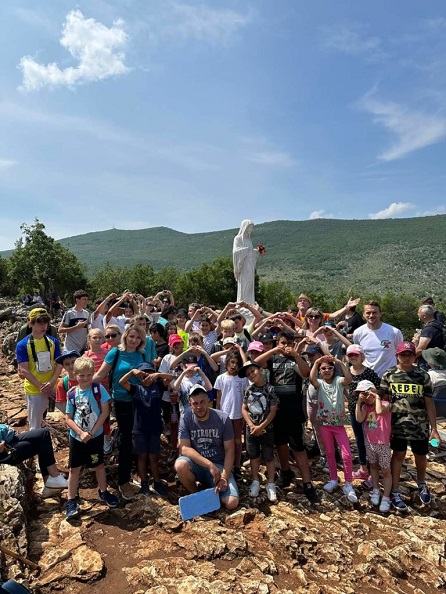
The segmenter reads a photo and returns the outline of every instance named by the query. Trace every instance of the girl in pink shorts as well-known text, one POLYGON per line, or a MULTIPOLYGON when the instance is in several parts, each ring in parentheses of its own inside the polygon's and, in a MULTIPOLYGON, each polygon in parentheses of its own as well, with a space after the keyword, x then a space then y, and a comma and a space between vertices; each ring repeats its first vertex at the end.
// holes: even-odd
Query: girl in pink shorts
POLYGON ((370 464, 370 469, 373 485, 373 490, 370 496, 371 503, 379 508, 384 514, 390 510, 390 494, 392 485, 391 466, 391 450, 390 446, 391 424, 390 402, 382 401, 373 383, 367 380, 363 380, 358 383, 355 391, 359 396, 356 406, 355 414, 357 422, 363 423, 367 458, 370 464), (384 493, 380 503, 379 472, 380 468, 383 476, 384 493))

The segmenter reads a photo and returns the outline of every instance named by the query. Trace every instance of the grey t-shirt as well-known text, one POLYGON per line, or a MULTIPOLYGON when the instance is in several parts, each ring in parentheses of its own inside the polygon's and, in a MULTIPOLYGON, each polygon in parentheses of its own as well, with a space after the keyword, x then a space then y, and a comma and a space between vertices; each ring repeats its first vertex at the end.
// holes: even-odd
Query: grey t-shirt
MULTIPOLYGON (((72 350, 81 351, 85 349, 88 332, 87 328, 83 327, 75 330, 65 335, 64 350, 72 350)), ((76 325, 79 320, 89 319, 89 312, 86 310, 78 311, 73 308, 66 311, 62 319, 61 325, 70 328, 76 325)))
POLYGON ((179 431, 179 439, 185 439, 190 440, 191 447, 197 451, 200 455, 214 463, 223 464, 225 457, 224 442, 234 439, 234 434, 231 420, 227 414, 219 410, 213 409, 209 409, 209 418, 205 421, 198 420, 192 410, 187 410, 180 420, 179 431))

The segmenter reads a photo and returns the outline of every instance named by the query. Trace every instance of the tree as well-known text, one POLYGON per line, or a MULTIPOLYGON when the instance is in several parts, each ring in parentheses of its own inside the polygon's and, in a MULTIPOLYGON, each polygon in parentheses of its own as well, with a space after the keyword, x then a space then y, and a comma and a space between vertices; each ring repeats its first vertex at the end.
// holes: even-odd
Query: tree
POLYGON ((258 300, 262 307, 263 308, 271 312, 286 311, 290 305, 294 305, 294 294, 289 289, 283 281, 273 281, 271 282, 260 282, 260 294, 258 300))
POLYGON ((214 305, 219 308, 224 306, 227 302, 236 300, 237 288, 231 259, 221 257, 216 259, 210 264, 204 263, 197 269, 184 273, 178 281, 176 292, 176 302, 184 304, 195 301, 195 302, 214 305))
POLYGON ((120 294, 126 289, 132 289, 129 279, 129 271, 124 267, 113 267, 110 262, 107 262, 95 271, 91 281, 92 295, 96 298, 104 297, 112 292, 120 294))
POLYGON ((9 296, 14 293, 11 282, 10 277, 10 272, 9 267, 10 269, 9 261, 0 257, 0 294, 3 296, 9 296))
POLYGON ((20 228, 23 236, 16 241, 14 250, 10 258, 10 281, 19 294, 25 292, 32 293, 38 288, 44 298, 49 291, 55 290, 61 295, 65 297, 76 290, 88 286, 84 268, 74 254, 45 233, 45 225, 36 218, 33 225, 22 224, 20 228))

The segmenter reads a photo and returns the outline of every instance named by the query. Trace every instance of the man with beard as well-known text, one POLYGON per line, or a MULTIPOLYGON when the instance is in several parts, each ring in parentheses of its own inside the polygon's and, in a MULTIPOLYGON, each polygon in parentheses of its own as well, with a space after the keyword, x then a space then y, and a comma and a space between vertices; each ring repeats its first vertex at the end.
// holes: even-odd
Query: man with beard
POLYGON ((227 414, 219 410, 210 408, 208 394, 202 386, 197 385, 192 388, 189 394, 190 409, 181 417, 179 429, 179 449, 180 455, 174 464, 179 480, 190 493, 198 492, 197 481, 209 487, 214 487, 226 509, 233 510, 238 506, 239 498, 237 486, 232 473, 235 451, 234 433, 231 420, 227 414))

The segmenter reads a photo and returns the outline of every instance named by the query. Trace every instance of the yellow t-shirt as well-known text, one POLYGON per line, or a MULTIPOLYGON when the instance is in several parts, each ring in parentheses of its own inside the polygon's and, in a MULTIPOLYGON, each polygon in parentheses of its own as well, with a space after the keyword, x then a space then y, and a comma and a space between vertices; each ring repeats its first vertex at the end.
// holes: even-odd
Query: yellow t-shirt
MULTIPOLYGON (((55 357, 60 355, 60 348, 58 342, 56 343, 54 338, 46 335, 47 343, 44 338, 38 339, 34 338, 34 346, 37 357, 39 353, 49 353, 49 361, 52 368, 47 371, 39 371, 37 362, 34 359, 30 341, 31 335, 28 335, 17 344, 16 350, 18 363, 28 362, 28 368, 31 374, 41 383, 45 383, 49 381, 53 378, 56 366, 55 357)), ((25 394, 30 395, 35 395, 40 394, 39 389, 27 379, 24 379, 24 386, 25 394)))

